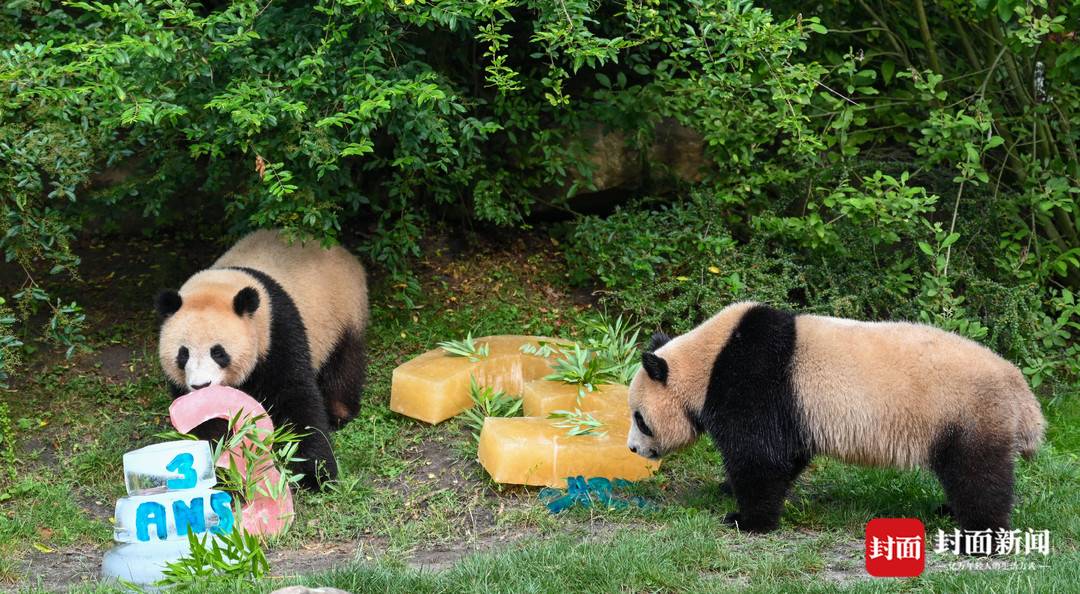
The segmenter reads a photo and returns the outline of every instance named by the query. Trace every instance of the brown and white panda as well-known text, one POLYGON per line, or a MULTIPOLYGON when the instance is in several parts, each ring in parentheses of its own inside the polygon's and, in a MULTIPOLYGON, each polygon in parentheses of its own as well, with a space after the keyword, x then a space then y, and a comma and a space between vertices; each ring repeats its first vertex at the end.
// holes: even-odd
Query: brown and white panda
MULTIPOLYGON (((159 342, 159 359, 175 396, 213 384, 236 387, 262 402, 277 426, 290 422, 297 431, 310 433, 299 443, 298 456, 306 460, 295 469, 305 475, 302 484, 311 489, 338 475, 328 433, 357 416, 365 373, 364 331, 369 317, 366 272, 360 262, 341 246, 325 249, 316 244, 287 243, 278 231, 262 230, 244 237, 207 269, 192 275, 179 289, 160 292, 155 307, 163 319, 159 342)), ((221 433, 224 424, 202 429, 208 434, 221 433)))
POLYGON ((926 325, 899 322, 863 322, 813 315, 797 315, 753 302, 733 304, 688 333, 672 339, 658 334, 643 354, 643 365, 628 388, 632 422, 627 446, 637 454, 654 459, 692 443, 706 430, 721 452, 737 510, 724 519, 744 530, 764 532, 778 527, 787 490, 814 455, 823 454, 851 463, 901 468, 928 467, 939 479, 961 528, 974 530, 1008 528, 1013 500, 1013 465, 1016 454, 1032 457, 1042 440, 1045 423, 1038 403, 1019 369, 983 346, 962 337, 926 325))

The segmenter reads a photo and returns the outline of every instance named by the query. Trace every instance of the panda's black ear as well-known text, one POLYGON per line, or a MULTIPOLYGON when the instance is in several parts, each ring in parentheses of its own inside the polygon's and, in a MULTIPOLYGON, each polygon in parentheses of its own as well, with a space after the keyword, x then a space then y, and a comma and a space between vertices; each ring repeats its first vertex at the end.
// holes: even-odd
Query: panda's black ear
POLYGON ((663 332, 657 332, 652 335, 650 343, 646 350, 652 352, 658 349, 669 342, 672 338, 663 332))
POLYGON ((182 299, 177 290, 163 290, 158 293, 155 298, 155 309, 162 318, 167 318, 179 310, 182 305, 182 299))
POLYGON ((642 366, 649 378, 665 385, 668 377, 668 366, 666 361, 655 353, 646 351, 642 356, 642 366))
POLYGON ((236 314, 240 316, 247 314, 252 314, 258 309, 260 302, 260 298, 258 293, 253 287, 246 287, 238 292, 234 298, 233 304, 236 314))

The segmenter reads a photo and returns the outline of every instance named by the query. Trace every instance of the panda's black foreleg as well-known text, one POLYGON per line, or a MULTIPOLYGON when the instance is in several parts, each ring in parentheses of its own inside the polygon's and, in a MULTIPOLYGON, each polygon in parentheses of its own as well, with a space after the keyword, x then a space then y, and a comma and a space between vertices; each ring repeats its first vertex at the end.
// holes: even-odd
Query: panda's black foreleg
POLYGON ((326 362, 319 371, 317 381, 322 394, 330 424, 334 429, 338 429, 357 416, 359 412, 362 392, 366 374, 366 356, 363 337, 353 330, 347 330, 342 334, 326 362))
POLYGON ((324 483, 337 479, 338 473, 336 461, 329 439, 330 433, 329 428, 318 429, 310 428, 306 431, 311 433, 302 440, 298 449, 297 455, 305 460, 294 465, 294 471, 304 474, 299 483, 303 488, 314 491, 320 490, 324 483))
POLYGON ((719 490, 720 494, 727 496, 733 496, 734 492, 731 484, 730 479, 725 476, 724 480, 721 483, 718 490, 719 490))
POLYGON ((304 474, 299 484, 308 490, 319 490, 324 483, 337 478, 338 470, 330 438, 331 428, 323 402, 318 388, 313 384, 306 386, 286 387, 281 390, 282 397, 277 405, 279 411, 288 411, 282 421, 291 423, 296 432, 307 435, 300 440, 296 455, 303 461, 294 463, 291 468, 295 472, 304 474))
POLYGON ((753 457, 745 458, 729 463, 726 455, 725 462, 727 474, 737 505, 737 511, 727 514, 724 519, 725 524, 735 525, 741 530, 751 532, 769 532, 779 527, 784 502, 791 485, 808 463, 808 458, 799 457, 784 464, 753 457))

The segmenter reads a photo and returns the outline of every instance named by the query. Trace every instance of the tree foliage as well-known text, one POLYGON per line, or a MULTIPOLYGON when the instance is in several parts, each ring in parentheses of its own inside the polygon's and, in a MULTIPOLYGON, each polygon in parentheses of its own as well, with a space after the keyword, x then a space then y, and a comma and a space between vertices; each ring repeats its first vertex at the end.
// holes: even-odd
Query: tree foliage
MULTIPOLYGON (((777 299, 837 274, 878 278, 846 298, 853 315, 911 315, 1001 346, 1004 300, 1027 320, 1012 333, 1044 346, 1002 347, 1028 363, 1029 376, 1066 365, 1045 353, 1074 346, 1078 325, 1072 291, 1080 286, 1080 244, 1077 220, 1080 51, 1078 2, 979 0, 910 5, 889 0, 825 1, 811 18, 801 3, 777 2, 766 9, 745 0, 366 0, 193 2, 166 0, 69 2, 14 0, 3 3, 0 39, 0 248, 26 275, 0 327, 11 328, 40 307, 52 312, 44 335, 69 346, 79 344, 82 310, 51 295, 51 284, 78 271, 72 242, 83 230, 107 228, 117 212, 137 213, 152 229, 173 225, 193 201, 227 221, 231 231, 274 225, 331 244, 348 224, 369 228, 365 257, 384 270, 406 304, 418 288, 408 269, 425 226, 435 216, 506 226, 527 225, 536 208, 572 209, 574 195, 594 188, 593 130, 617 131, 655 182, 641 189, 654 196, 606 220, 585 218, 572 232, 571 256, 578 275, 642 295, 664 295, 692 320, 706 303, 676 287, 691 272, 718 283, 712 297, 774 292, 777 299), (704 168, 691 186, 671 181, 649 154, 659 123, 673 121, 700 134, 704 168), (696 231, 668 234, 660 222, 696 231)), ((18 352, 18 342, 10 331, 0 345, 0 365, 18 352)))

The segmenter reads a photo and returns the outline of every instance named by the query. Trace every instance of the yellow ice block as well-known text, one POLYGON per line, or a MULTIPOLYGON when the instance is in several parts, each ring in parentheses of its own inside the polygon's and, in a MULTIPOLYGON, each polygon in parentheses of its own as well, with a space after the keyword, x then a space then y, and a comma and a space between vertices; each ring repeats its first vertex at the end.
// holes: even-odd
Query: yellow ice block
POLYGON ((523 392, 523 417, 545 417, 557 410, 572 411, 576 409, 589 413, 608 412, 628 414, 628 387, 620 384, 611 384, 598 386, 591 392, 587 392, 579 399, 579 385, 545 380, 535 380, 525 384, 523 392))
POLYGON ((554 456, 555 464, 552 486, 565 487, 567 477, 582 476, 587 478, 602 477, 635 481, 648 478, 659 468, 659 461, 652 461, 631 452, 627 446, 629 427, 629 411, 624 414, 594 413, 596 418, 605 422, 604 435, 568 436, 564 428, 556 439, 554 456))
POLYGON ((489 356, 473 363, 468 357, 454 356, 439 348, 427 352, 397 367, 392 374, 390 409, 395 412, 430 423, 438 423, 461 413, 474 405, 469 396, 470 374, 483 386, 489 386, 513 395, 520 395, 525 383, 551 374, 548 358, 522 353, 520 349, 525 344, 538 345, 539 342, 558 343, 556 339, 533 336, 504 335, 484 337, 475 339, 478 344, 488 344, 489 356))
POLYGON ((554 426, 559 421, 538 417, 501 418, 490 417, 486 419, 480 435, 478 457, 481 464, 496 482, 565 488, 567 477, 575 476, 617 478, 635 481, 649 477, 659 466, 659 461, 651 461, 630 452, 626 445, 629 428, 629 413, 624 401, 624 411, 607 411, 592 414, 605 425, 598 430, 604 434, 570 436, 567 429, 554 426))
POLYGON ((548 485, 552 483, 555 469, 555 439, 566 430, 553 427, 549 420, 537 417, 519 417, 513 418, 487 417, 482 428, 478 448, 478 459, 495 482, 502 483, 534 485, 548 485))

